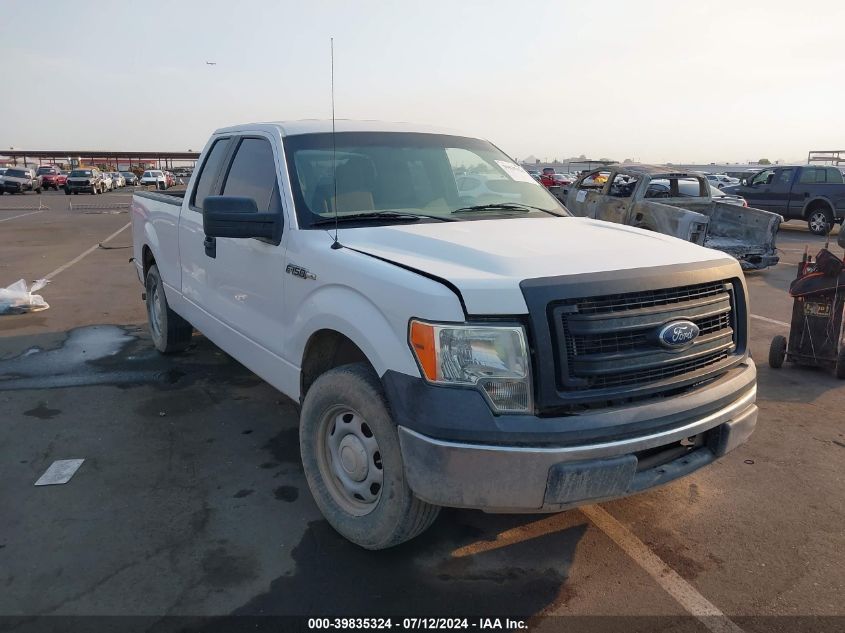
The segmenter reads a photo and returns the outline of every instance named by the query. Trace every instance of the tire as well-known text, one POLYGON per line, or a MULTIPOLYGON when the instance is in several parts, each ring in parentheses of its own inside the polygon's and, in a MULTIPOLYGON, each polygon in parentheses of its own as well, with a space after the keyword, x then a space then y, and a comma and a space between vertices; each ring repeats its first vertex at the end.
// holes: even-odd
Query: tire
POLYGON ((435 521, 440 509, 415 497, 406 482, 397 428, 392 419, 377 376, 367 363, 356 363, 331 369, 316 379, 304 398, 300 418, 300 448, 305 475, 310 491, 323 515, 336 531, 352 542, 366 549, 377 550, 392 547, 411 539, 423 532, 435 521), (352 455, 350 468, 340 464, 340 459, 331 457, 341 452, 345 455, 352 455), (356 495, 349 487, 358 485, 364 496, 356 495))
POLYGON ((40 187, 39 187, 35 189, 35 191, 37 194, 41 194, 43 191, 44 190, 40 187))
POLYGON ((835 374, 838 379, 845 379, 845 345, 839 351, 835 368, 835 374))
POLYGON ((825 205, 823 206, 817 206, 809 209, 807 216, 808 227, 811 233, 823 236, 827 235, 832 229, 834 220, 831 210, 825 205))
POLYGON ((67 195, 71 195, 71 194, 70 190, 66 189, 65 190, 65 194, 67 195))
POLYGON ((156 265, 152 265, 148 271, 145 279, 146 301, 147 314, 151 334, 155 348, 164 355, 184 350, 192 340, 193 328, 190 323, 169 308, 159 272, 156 265))
POLYGON ((772 339, 770 346, 768 361, 770 367, 776 369, 782 368, 786 355, 787 343, 786 337, 779 335, 772 339))

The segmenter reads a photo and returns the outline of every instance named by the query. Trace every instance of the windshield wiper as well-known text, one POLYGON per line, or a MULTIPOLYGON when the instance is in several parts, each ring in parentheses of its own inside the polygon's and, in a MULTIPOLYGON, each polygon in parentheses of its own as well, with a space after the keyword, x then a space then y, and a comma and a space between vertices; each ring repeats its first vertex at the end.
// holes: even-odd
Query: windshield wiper
POLYGON ((433 219, 443 221, 456 221, 453 218, 421 214, 404 213, 388 211, 380 212, 365 212, 339 215, 335 218, 334 216, 322 218, 311 223, 311 226, 332 225, 336 222, 340 223, 345 222, 376 220, 383 220, 405 222, 417 222, 423 219, 433 219))
POLYGON ((458 213, 473 212, 491 210, 510 210, 524 212, 529 212, 533 210, 540 211, 555 216, 562 217, 552 211, 535 206, 525 204, 516 202, 502 202, 500 203, 492 203, 473 205, 456 209, 451 213, 458 213))

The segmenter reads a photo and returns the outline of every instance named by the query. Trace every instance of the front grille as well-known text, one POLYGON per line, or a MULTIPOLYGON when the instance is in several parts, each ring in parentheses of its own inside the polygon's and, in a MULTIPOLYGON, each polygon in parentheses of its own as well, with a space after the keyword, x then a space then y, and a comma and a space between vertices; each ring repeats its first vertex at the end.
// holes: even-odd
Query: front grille
POLYGON ((576 305, 580 314, 591 314, 643 308, 692 301, 703 298, 711 297, 725 292, 725 282, 710 282, 681 287, 637 292, 567 300, 563 305, 576 305))
POLYGON ((655 392, 674 390, 685 381, 696 383, 714 376, 731 364, 738 349, 735 300, 732 284, 728 281, 716 281, 662 289, 567 299, 550 305, 550 316, 558 345, 558 389, 604 399, 623 396, 628 392, 650 389, 655 392), (680 349, 670 349, 659 344, 658 333, 663 326, 675 320, 690 320, 698 326, 699 334, 691 345, 680 349))

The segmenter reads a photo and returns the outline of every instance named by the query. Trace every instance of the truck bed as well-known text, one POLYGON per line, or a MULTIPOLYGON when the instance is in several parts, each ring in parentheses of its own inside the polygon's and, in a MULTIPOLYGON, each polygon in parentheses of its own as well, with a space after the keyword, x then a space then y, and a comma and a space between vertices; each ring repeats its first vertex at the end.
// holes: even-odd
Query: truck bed
POLYGON ((137 197, 146 198, 177 206, 181 205, 186 192, 183 188, 179 190, 146 190, 136 191, 133 195, 137 197))

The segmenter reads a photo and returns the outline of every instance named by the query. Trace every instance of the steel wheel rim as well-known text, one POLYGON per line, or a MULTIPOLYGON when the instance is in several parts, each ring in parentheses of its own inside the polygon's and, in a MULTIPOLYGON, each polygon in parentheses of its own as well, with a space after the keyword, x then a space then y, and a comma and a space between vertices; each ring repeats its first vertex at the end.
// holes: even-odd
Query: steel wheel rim
POLYGON ((369 425, 361 414, 349 407, 339 405, 330 408, 324 413, 318 426, 316 446, 318 467, 331 497, 344 511, 353 516, 364 516, 372 512, 378 504, 383 488, 383 466, 379 445, 369 425))
POLYGON ((811 215, 810 222, 811 227, 815 230, 819 231, 823 231, 826 229, 827 223, 825 216, 821 212, 816 212, 811 215))

